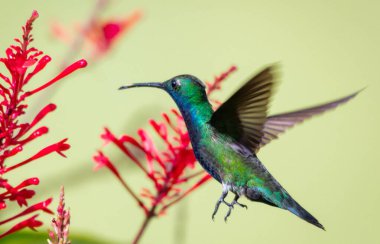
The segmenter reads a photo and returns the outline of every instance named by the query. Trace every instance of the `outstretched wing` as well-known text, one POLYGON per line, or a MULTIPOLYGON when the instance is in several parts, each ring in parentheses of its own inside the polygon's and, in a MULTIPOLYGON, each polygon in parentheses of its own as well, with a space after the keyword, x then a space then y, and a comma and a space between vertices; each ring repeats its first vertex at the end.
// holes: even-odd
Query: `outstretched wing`
POLYGON ((271 141, 278 138, 279 135, 283 133, 288 129, 292 127, 297 124, 301 123, 305 120, 333 109, 347 102, 356 96, 361 90, 350 95, 334 101, 317 106, 304 109, 287 113, 278 114, 278 115, 269 116, 263 126, 262 131, 262 136, 259 147, 255 150, 258 151, 258 149, 267 144, 271 141))
POLYGON ((264 135, 263 131, 265 122, 267 121, 267 111, 270 98, 273 92, 273 88, 276 81, 276 69, 274 65, 266 68, 252 78, 215 111, 209 123, 216 128, 221 133, 226 134, 232 137, 237 141, 254 151, 258 149, 264 135))

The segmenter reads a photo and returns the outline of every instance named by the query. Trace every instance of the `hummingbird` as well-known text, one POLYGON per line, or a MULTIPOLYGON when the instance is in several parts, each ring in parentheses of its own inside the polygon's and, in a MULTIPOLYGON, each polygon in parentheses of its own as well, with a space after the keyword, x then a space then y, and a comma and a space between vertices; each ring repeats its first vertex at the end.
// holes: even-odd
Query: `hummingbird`
POLYGON ((247 206, 237 201, 243 196, 252 201, 256 201, 289 211, 304 220, 324 230, 323 225, 297 202, 291 196, 271 174, 262 163, 257 155, 259 149, 273 140, 288 129, 315 115, 323 113, 349 101, 357 95, 359 91, 347 96, 324 104, 295 111, 269 116, 267 114, 269 103, 275 87, 278 82, 278 69, 274 64, 265 68, 251 78, 226 101, 215 110, 210 103, 206 94, 206 87, 202 81, 193 75, 180 75, 163 82, 137 83, 120 87, 119 90, 137 87, 149 87, 156 88, 166 91, 176 103, 184 119, 189 135, 194 153, 198 162, 212 177, 222 185, 222 194, 218 199, 212 215, 212 220, 218 211, 220 204, 224 204, 229 208, 224 218, 226 222, 235 205, 246 208, 247 206), (228 203, 225 199, 230 191, 234 194, 233 200, 228 203))

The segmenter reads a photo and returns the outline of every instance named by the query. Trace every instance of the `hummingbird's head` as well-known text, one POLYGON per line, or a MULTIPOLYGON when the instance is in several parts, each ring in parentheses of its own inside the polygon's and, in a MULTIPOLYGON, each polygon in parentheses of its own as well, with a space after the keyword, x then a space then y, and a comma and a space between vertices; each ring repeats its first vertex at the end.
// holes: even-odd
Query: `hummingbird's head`
POLYGON ((172 78, 164 82, 163 83, 164 88, 171 96, 176 102, 185 102, 187 101, 196 103, 204 101, 207 98, 205 90, 206 88, 202 81, 200 81, 197 77, 190 75, 180 75, 172 78))
POLYGON ((174 99, 177 104, 194 104, 201 103, 207 100, 207 96, 205 91, 206 87, 197 77, 190 75, 179 75, 161 83, 160 82, 144 83, 137 83, 130 85, 121 87, 118 89, 125 89, 135 87, 150 87, 159 88, 164 90, 169 93, 172 98, 174 99))

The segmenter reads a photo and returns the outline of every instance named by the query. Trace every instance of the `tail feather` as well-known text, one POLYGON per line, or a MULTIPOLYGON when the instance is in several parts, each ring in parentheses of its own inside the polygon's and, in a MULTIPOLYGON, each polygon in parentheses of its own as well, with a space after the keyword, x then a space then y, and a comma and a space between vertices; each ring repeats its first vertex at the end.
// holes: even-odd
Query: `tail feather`
POLYGON ((325 230, 324 226, 321 224, 320 224, 318 220, 314 217, 299 204, 293 199, 294 198, 289 197, 289 201, 287 201, 287 204, 285 204, 284 208, 288 210, 297 216, 306 221, 324 230, 325 230))
POLYGON ((325 230, 324 226, 314 217, 308 212, 289 195, 277 182, 277 190, 283 194, 277 196, 278 198, 276 199, 276 195, 273 194, 265 195, 266 191, 261 188, 248 188, 246 193, 246 197, 251 200, 260 202, 287 210, 309 223, 314 225, 321 229, 325 230))

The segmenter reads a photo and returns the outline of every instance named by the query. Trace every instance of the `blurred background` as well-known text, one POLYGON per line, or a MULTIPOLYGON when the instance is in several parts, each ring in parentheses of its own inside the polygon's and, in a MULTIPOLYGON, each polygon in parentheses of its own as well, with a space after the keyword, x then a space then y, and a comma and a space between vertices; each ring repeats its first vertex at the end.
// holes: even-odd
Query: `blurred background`
MULTIPOLYGON (((105 19, 113 17, 122 18, 137 10, 141 11, 142 18, 130 29, 101 57, 91 58, 85 50, 68 55, 71 46, 52 34, 52 25, 58 23, 74 33, 80 24, 85 23, 94 11, 96 1, 27 1, 15 0, 2 3, 3 9, 0 19, 0 50, 5 50, 21 32, 21 27, 35 8, 41 15, 34 25, 35 46, 54 59, 32 82, 44 82, 57 73, 63 62, 71 62, 82 57, 89 58, 89 66, 60 83, 53 96, 47 98, 58 106, 58 110, 47 117, 44 123, 50 127, 50 134, 33 145, 43 145, 68 137, 72 147, 67 153, 68 159, 53 155, 26 166, 13 175, 15 180, 33 176, 40 177, 36 200, 52 196, 56 199, 51 208, 55 208, 60 186, 65 185, 66 203, 70 208, 72 216, 71 233, 91 236, 106 243, 128 243, 135 236, 143 217, 135 202, 107 170, 93 171, 92 156, 103 143, 99 137, 105 125, 116 134, 128 133, 135 136, 137 128, 147 128, 149 118, 159 118, 161 113, 176 106, 168 96, 160 91, 145 89, 121 92, 116 89, 121 85, 139 81, 162 81, 179 74, 188 73, 209 81, 232 65, 236 65, 239 69, 223 83, 223 89, 215 94, 214 98, 224 101, 253 74, 268 64, 281 63, 282 80, 270 110, 272 114, 314 105, 341 97, 366 87, 358 97, 334 111, 311 120, 291 130, 260 151, 259 157, 282 185, 327 228, 325 233, 285 211, 257 203, 242 201, 250 209, 235 208, 228 223, 224 223, 222 217, 227 209, 222 207, 214 223, 211 216, 215 203, 221 192, 221 186, 215 181, 210 181, 150 225, 141 243, 293 243, 379 243, 378 227, 380 196, 379 184, 380 154, 378 147, 380 116, 378 111, 380 84, 380 42, 379 15, 380 3, 376 1, 303 1, 299 0, 281 1, 220 1, 212 0, 180 1, 176 0, 150 1, 110 0, 98 15, 105 19)), ((147 181, 132 167, 122 167, 123 174, 131 185, 144 185, 147 181)), ((45 226, 38 230, 43 233, 49 226, 51 216, 43 215, 45 226)), ((40 94, 30 102, 38 107, 45 94, 40 94)))

